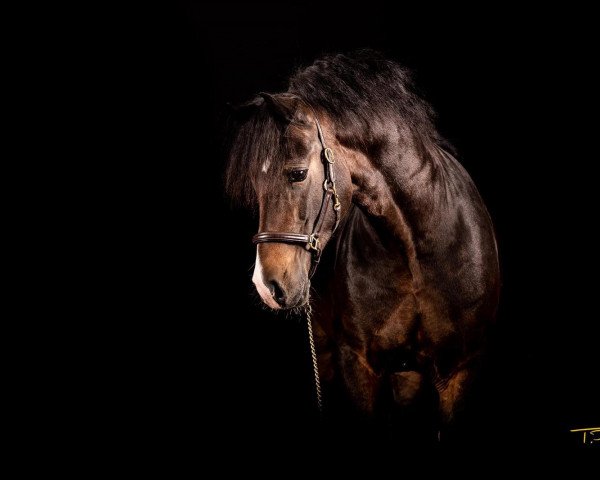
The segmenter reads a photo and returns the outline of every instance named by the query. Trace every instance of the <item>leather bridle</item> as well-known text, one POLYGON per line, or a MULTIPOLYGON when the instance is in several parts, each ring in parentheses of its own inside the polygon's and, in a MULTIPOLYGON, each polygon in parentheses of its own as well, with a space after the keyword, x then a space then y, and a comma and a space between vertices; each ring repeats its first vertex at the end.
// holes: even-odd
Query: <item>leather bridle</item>
POLYGON ((331 234, 333 235, 339 224, 340 218, 339 214, 341 206, 336 189, 335 178, 333 168, 335 161, 332 150, 326 146, 324 136, 319 122, 315 114, 314 116, 319 140, 322 146, 321 159, 324 164, 325 174, 325 179, 323 185, 324 192, 320 209, 310 234, 283 232, 260 232, 255 235, 252 240, 254 244, 273 242, 278 243, 296 244, 301 245, 312 254, 312 258, 311 267, 309 273, 309 279, 313 276, 319 263, 322 251, 320 245, 319 239, 329 205, 333 197, 333 210, 335 214, 335 222, 331 234))

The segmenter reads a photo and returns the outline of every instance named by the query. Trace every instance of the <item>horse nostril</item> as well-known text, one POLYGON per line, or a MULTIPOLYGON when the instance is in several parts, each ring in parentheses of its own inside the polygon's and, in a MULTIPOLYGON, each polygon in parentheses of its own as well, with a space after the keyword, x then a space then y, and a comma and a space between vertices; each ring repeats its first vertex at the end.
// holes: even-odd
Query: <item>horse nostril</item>
POLYGON ((280 286, 277 281, 271 281, 270 284, 271 291, 274 299, 275 299, 278 304, 283 305, 285 301, 285 294, 281 287, 280 286))

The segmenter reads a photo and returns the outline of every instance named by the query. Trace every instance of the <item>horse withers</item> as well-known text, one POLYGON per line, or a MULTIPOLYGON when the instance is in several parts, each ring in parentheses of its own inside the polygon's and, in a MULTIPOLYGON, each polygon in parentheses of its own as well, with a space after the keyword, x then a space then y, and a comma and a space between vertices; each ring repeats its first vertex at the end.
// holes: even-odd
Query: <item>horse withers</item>
POLYGON ((435 129, 431 107, 415 93, 407 70, 374 52, 364 51, 352 54, 325 57, 291 77, 287 93, 262 94, 237 109, 238 126, 232 139, 226 178, 227 189, 237 200, 258 206, 259 222, 255 268, 252 279, 263 302, 275 310, 312 306, 320 376, 326 387, 338 385, 354 410, 367 417, 385 417, 385 409, 406 408, 420 400, 425 389, 434 390, 442 424, 449 425, 461 407, 497 309, 500 283, 496 242, 489 214, 471 178, 450 152, 451 148, 435 129), (311 301, 311 277, 316 270, 321 288, 311 301), (331 260, 320 262, 324 250, 331 260))

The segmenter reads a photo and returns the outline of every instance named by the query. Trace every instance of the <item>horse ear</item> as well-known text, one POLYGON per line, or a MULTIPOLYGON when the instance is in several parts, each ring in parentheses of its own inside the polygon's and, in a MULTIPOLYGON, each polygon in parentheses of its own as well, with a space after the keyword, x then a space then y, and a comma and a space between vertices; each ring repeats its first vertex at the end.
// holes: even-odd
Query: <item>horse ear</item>
POLYGON ((298 108, 301 102, 300 98, 296 96, 288 94, 271 94, 262 92, 258 94, 265 100, 265 102, 283 121, 290 123, 292 122, 297 123, 305 123, 305 119, 298 108))
POLYGON ((229 112, 236 120, 247 120, 259 107, 265 103, 265 99, 259 96, 249 101, 239 105, 234 105, 228 102, 226 105, 229 112))

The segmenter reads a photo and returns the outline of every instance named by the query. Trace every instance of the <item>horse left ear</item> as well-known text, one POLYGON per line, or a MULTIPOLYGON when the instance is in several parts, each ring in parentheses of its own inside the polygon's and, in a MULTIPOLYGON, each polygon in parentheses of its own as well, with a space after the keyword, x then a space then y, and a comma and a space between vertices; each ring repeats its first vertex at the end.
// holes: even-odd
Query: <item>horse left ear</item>
POLYGON ((286 94, 271 94, 263 92, 258 94, 265 100, 265 102, 283 121, 290 123, 306 123, 306 120, 299 110, 299 106, 302 102, 300 98, 294 95, 286 94))
POLYGON ((264 99, 260 97, 257 97, 247 102, 239 105, 234 105, 230 103, 227 103, 226 106, 231 116, 238 121, 242 121, 246 120, 252 116, 260 106, 264 104, 264 99))

